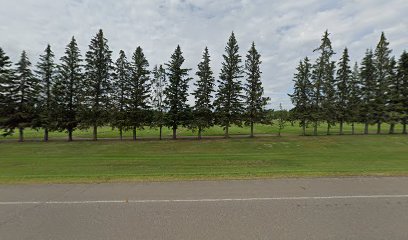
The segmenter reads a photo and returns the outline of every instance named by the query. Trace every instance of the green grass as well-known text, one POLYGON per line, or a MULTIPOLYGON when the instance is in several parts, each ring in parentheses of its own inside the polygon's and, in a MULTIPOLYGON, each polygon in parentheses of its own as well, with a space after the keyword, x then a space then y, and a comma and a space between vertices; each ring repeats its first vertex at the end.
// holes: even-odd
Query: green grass
MULTIPOLYGON (((255 126, 255 134, 261 134, 276 135, 278 131, 277 126, 279 124, 267 125, 263 125, 259 124, 255 126)), ((119 133, 117 129, 113 129, 110 127, 100 127, 98 130, 98 138, 119 138, 119 133)), ((147 127, 142 130, 137 130, 137 136, 145 138, 158 138, 159 132, 158 128, 151 128, 147 127)), ((43 132, 41 129, 37 130, 31 129, 24 129, 24 135, 25 139, 32 140, 41 140, 43 137, 43 132)), ((292 126, 288 123, 283 132, 284 135, 301 135, 301 130, 297 123, 292 126)), ((248 126, 239 127, 235 126, 232 126, 229 131, 231 135, 248 135, 250 130, 248 126)), ((203 132, 203 136, 221 136, 224 134, 222 128, 218 126, 214 126, 213 128, 207 129, 203 132)), ((92 138, 92 133, 91 129, 75 130, 73 134, 74 139, 85 138, 92 138)), ((196 136, 198 132, 193 132, 192 130, 180 127, 177 132, 179 136, 196 136)), ((50 132, 49 136, 51 140, 54 139, 67 139, 67 133, 63 132, 50 132)), ((319 135, 326 135, 326 124, 321 124, 318 129, 319 135)), ((163 137, 170 138, 172 134, 172 130, 167 128, 163 128, 163 137)), ((364 124, 356 124, 355 129, 357 134, 362 133, 364 128, 364 124)), ((18 134, 17 133, 6 137, 0 137, 0 141, 3 139, 18 139, 18 134)), ((351 125, 345 125, 344 130, 345 135, 351 133, 351 125)), ((388 133, 389 125, 387 124, 382 124, 382 133, 388 133)), ((129 131, 124 131, 124 138, 131 138, 133 132, 129 131)), ((339 132, 338 125, 332 127, 331 133, 335 134, 339 132)), ((369 127, 370 133, 376 133, 376 126, 373 125, 369 127)), ((402 131, 402 126, 398 124, 394 130, 398 133, 402 131)), ((307 134, 312 134, 313 129, 311 127, 307 129, 307 134)))
POLYGON ((0 183, 67 182, 94 182, 117 181, 201 179, 232 179, 278 177, 371 175, 408 175, 408 136, 400 135, 375 135, 302 137, 295 134, 287 134, 282 137, 267 136, 252 139, 246 138, 191 140, 148 140, 130 141, 104 140, 96 142, 88 141, 52 141, 47 143, 31 141, 20 143, 13 141, 0 141, 0 183))

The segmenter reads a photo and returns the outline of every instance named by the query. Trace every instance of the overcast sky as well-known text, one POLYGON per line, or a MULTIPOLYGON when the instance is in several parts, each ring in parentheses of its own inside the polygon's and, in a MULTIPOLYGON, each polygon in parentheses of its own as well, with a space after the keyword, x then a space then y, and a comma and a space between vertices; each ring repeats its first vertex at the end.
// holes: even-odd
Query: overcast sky
POLYGON ((168 61, 177 44, 180 44, 186 60, 185 66, 192 68, 191 75, 195 74, 197 64, 200 60, 204 47, 208 46, 212 60, 213 70, 218 78, 222 54, 231 31, 235 32, 242 57, 246 54, 253 40, 262 56, 262 76, 266 95, 272 98, 271 107, 276 108, 281 102, 285 108, 292 107, 287 93, 292 92, 292 78, 297 63, 306 55, 315 58, 312 50, 318 46, 321 36, 327 28, 330 33, 337 60, 345 45, 349 48, 352 61, 359 61, 367 48, 375 47, 383 30, 395 55, 399 55, 404 49, 408 49, 408 0, 360 0, 356 1, 326 0, 304 0, 300 1, 279 0, 127 0, 0 0, 0 45, 15 62, 22 50, 26 50, 32 62, 36 62, 49 42, 59 60, 71 37, 75 35, 83 56, 91 39, 101 27, 107 37, 115 61, 121 48, 130 56, 139 44, 143 48, 151 67, 168 61))

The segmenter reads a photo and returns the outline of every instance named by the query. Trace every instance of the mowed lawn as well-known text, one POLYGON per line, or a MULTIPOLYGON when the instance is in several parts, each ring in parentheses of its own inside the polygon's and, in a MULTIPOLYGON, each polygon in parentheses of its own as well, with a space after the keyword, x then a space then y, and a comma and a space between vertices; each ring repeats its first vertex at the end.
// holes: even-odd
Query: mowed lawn
POLYGON ((112 140, 67 142, 62 140, 45 142, 28 141, 20 144, 15 141, 0 141, 0 183, 65 182, 94 182, 140 180, 223 179, 259 178, 270 177, 374 175, 408 175, 408 135, 359 135, 304 137, 293 134, 281 137, 269 136, 251 138, 212 139, 196 140, 192 139, 172 140, 154 140, 124 141, 112 140))
MULTIPOLYGON (((259 124, 255 125, 255 134, 262 135, 277 135, 278 129, 278 124, 276 123, 272 125, 267 125, 259 124)), ((108 126, 98 128, 98 138, 119 139, 119 131, 108 126)), ((146 127, 143 129, 137 129, 137 136, 143 138, 159 138, 159 128, 152 128, 146 127)), ((43 130, 25 129, 24 134, 25 139, 30 140, 43 140, 43 130)), ((293 135, 297 136, 301 134, 301 129, 298 123, 294 123, 293 126, 288 122, 282 132, 283 135, 293 135)), ((73 132, 73 139, 88 139, 92 138, 92 129, 79 129, 73 132)), ((229 130, 230 135, 249 135, 250 130, 248 126, 244 126, 240 127, 236 126, 232 126, 229 130)), ((222 127, 214 126, 204 131, 203 136, 222 136, 224 135, 222 127)), ((178 136, 183 137, 193 137, 197 135, 197 131, 193 131, 190 129, 180 127, 177 131, 178 136)), ((67 139, 67 132, 50 132, 49 135, 51 141, 57 139, 67 139)), ((320 124, 318 130, 318 135, 326 135, 327 124, 320 124)), ((163 129, 163 138, 171 138, 172 134, 172 130, 165 127, 163 129)), ((362 134, 364 129, 364 124, 356 124, 355 129, 355 134, 362 134)), ((3 140, 12 140, 18 138, 18 132, 15 132, 13 135, 5 137, 0 137, 0 142, 3 140)), ((346 124, 344 125, 344 134, 351 134, 351 126, 346 124)), ((124 138, 132 139, 132 131, 123 131, 124 138)), ((331 133, 335 135, 339 133, 339 126, 337 125, 331 128, 331 133)), ((384 134, 388 133, 389 125, 385 123, 382 126, 382 133, 384 134)), ((376 125, 370 125, 369 130, 370 134, 376 134, 376 125)), ((399 124, 395 126, 395 132, 399 134, 402 130, 402 125, 399 124)), ((307 135, 313 135, 313 128, 310 126, 307 130, 307 135)))

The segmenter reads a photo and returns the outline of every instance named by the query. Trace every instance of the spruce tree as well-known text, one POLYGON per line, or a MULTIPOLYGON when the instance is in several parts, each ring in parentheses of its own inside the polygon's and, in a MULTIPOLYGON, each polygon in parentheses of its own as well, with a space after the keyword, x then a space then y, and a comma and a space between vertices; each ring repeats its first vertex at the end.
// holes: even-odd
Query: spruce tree
POLYGON ((336 96, 336 113, 340 126, 340 135, 344 134, 343 133, 343 126, 344 122, 350 119, 349 116, 350 105, 351 75, 352 73, 349 64, 350 59, 349 58, 348 50, 349 49, 345 48, 342 56, 338 64, 338 67, 336 81, 336 89, 337 87, 336 96))
POLYGON ((162 128, 165 123, 165 118, 164 117, 165 111, 164 96, 165 98, 164 92, 166 88, 166 75, 165 70, 161 64, 159 67, 156 64, 152 72, 153 76, 152 81, 152 95, 151 99, 153 110, 153 124, 151 124, 159 127, 159 139, 162 140, 162 128))
POLYGON ((13 87, 15 86, 15 78, 14 71, 12 68, 12 63, 2 48, 0 48, 0 128, 2 128, 4 132, 3 135, 7 135, 12 134, 14 128, 9 128, 12 126, 11 121, 14 121, 11 117, 15 110, 15 103, 13 87))
POLYGON ((394 57, 391 57, 389 63, 387 81, 387 91, 385 95, 387 101, 386 104, 386 115, 387 113, 386 119, 390 126, 389 130, 389 134, 395 134, 395 125, 401 122, 402 117, 403 113, 403 106, 402 85, 400 80, 397 76, 397 63, 394 57))
POLYGON ((361 64, 360 74, 361 86, 361 116, 363 121, 365 125, 364 130, 364 134, 368 134, 368 126, 375 121, 375 117, 374 112, 376 108, 376 101, 375 103, 376 95, 376 85, 375 68, 372 50, 367 50, 361 64))
POLYGON ((387 85, 388 73, 390 62, 390 56, 391 51, 388 46, 389 44, 383 32, 380 39, 380 40, 376 47, 374 56, 375 70, 376 79, 375 104, 374 113, 375 111, 375 121, 377 124, 377 134, 381 134, 381 123, 385 120, 386 110, 386 99, 384 98, 384 94, 387 90, 387 85))
POLYGON ((247 77, 247 81, 244 87, 246 95, 245 123, 250 126, 250 137, 254 137, 254 123, 267 123, 267 112, 265 108, 268 103, 270 99, 269 97, 264 97, 264 90, 262 85, 261 78, 260 64, 262 63, 260 59, 261 56, 258 52, 255 47, 254 41, 246 57, 245 66, 245 72, 247 77))
POLYGON ((114 92, 113 96, 114 108, 114 115, 112 119, 112 127, 117 127, 119 130, 120 139, 123 140, 123 130, 127 127, 128 113, 128 108, 129 110, 128 104, 130 100, 130 65, 123 50, 120 50, 118 59, 115 64, 115 71, 113 75, 114 81, 114 92))
POLYGON ((89 48, 86 54, 85 76, 86 80, 84 84, 83 106, 82 113, 82 119, 81 123, 86 127, 93 126, 93 140, 97 141, 97 130, 98 126, 102 126, 108 123, 111 117, 110 112, 111 106, 110 98, 112 90, 112 67, 111 52, 108 46, 108 42, 104 35, 102 30, 101 29, 91 41, 89 48))
POLYGON ((173 139, 176 139, 177 133, 177 129, 179 125, 188 126, 190 118, 191 110, 187 103, 188 91, 188 82, 192 79, 188 77, 188 71, 191 69, 182 68, 182 64, 184 63, 184 59, 180 46, 178 45, 171 57, 171 60, 166 64, 167 68, 166 73, 169 81, 165 91, 166 98, 164 102, 166 104, 168 111, 165 118, 165 125, 172 128, 173 132, 173 139))
POLYGON ((335 78, 334 76, 335 72, 335 63, 333 60, 329 65, 326 70, 327 71, 325 80, 323 83, 322 92, 324 97, 322 101, 322 105, 323 119, 326 120, 327 124, 327 135, 330 135, 330 131, 331 127, 335 125, 337 119, 336 106, 335 101, 336 103, 336 99, 335 78))
POLYGON ((242 85, 241 80, 243 72, 241 62, 241 57, 238 52, 239 48, 233 31, 226 46, 225 51, 226 52, 223 56, 224 60, 218 82, 219 86, 216 95, 216 100, 214 101, 216 118, 217 123, 225 129, 225 137, 229 138, 229 127, 233 124, 240 126, 242 126, 242 115, 244 108, 242 100, 244 96, 241 93, 243 88, 242 85))
POLYGON ((149 78, 150 71, 148 70, 149 64, 143 53, 142 47, 137 47, 133 55, 131 64, 130 91, 129 102, 128 100, 129 114, 128 125, 132 128, 133 134, 133 140, 136 140, 136 129, 140 129, 149 123, 149 117, 148 111, 150 108, 148 102, 150 95, 150 76, 149 78))
POLYGON ((299 123, 302 128, 302 136, 306 135, 306 129, 308 122, 311 118, 310 114, 311 110, 312 104, 311 98, 313 91, 312 85, 310 80, 311 76, 311 69, 312 67, 307 57, 302 61, 300 61, 293 79, 294 83, 294 93, 289 95, 294 106, 293 113, 294 117, 300 121, 299 123))
POLYGON ((356 62, 353 68, 352 72, 350 76, 350 81, 348 87, 348 95, 347 93, 348 100, 346 114, 346 118, 350 123, 351 121, 352 133, 354 136, 355 132, 355 122, 361 121, 360 120, 361 99, 360 78, 360 74, 357 62, 356 62))
POLYGON ((50 45, 48 44, 45 50, 43 55, 40 56, 40 60, 37 66, 36 74, 40 82, 41 89, 40 96, 40 103, 39 121, 38 125, 44 129, 44 141, 48 141, 48 134, 51 127, 52 121, 52 103, 53 99, 52 92, 52 88, 55 81, 55 73, 54 54, 52 50, 50 45))
POLYGON ((57 77, 52 89, 53 99, 52 104, 53 102, 52 118, 55 123, 56 129, 60 131, 67 131, 68 135, 68 141, 73 141, 72 135, 73 131, 79 126, 79 117, 81 100, 81 96, 83 85, 83 79, 81 54, 74 37, 72 37, 70 43, 66 46, 64 56, 60 58, 60 63, 58 66, 57 77))
MULTIPOLYGON (((320 121, 326 119, 328 112, 324 110, 323 104, 325 103, 325 97, 323 91, 325 87, 331 87, 329 85, 333 78, 333 64, 330 58, 335 54, 332 48, 330 39, 328 31, 326 30, 321 40, 321 45, 313 52, 319 52, 320 56, 317 58, 316 62, 313 66, 312 77, 312 83, 314 90, 313 89, 312 100, 311 117, 314 122, 314 135, 317 135, 317 128, 320 121)), ((325 90, 328 92, 329 88, 325 90)))
POLYGON ((19 128, 19 140, 20 142, 24 141, 24 137, 23 132, 25 128, 33 126, 33 121, 36 119, 40 87, 38 79, 34 75, 31 69, 31 63, 29 60, 25 51, 23 51, 20 60, 17 64, 16 75, 16 80, 15 85, 13 90, 16 103, 16 110, 11 117, 12 121, 9 122, 8 130, 9 129, 19 128))
POLYGON ((213 113, 213 108, 211 100, 212 98, 212 94, 214 91, 214 80, 213 73, 210 66, 210 58, 207 46, 202 57, 202 61, 198 65, 198 71, 195 73, 198 77, 198 81, 194 84, 197 88, 192 95, 195 97, 195 102, 193 116, 193 123, 194 127, 198 128, 198 138, 201 139, 203 130, 213 125, 214 120, 213 113))
POLYGON ((402 100, 401 98, 402 106, 402 120, 403 128, 402 132, 403 134, 407 134, 407 127, 406 127, 408 119, 408 52, 404 51, 401 55, 398 62, 398 69, 397 76, 400 82, 401 86, 401 94, 402 100))

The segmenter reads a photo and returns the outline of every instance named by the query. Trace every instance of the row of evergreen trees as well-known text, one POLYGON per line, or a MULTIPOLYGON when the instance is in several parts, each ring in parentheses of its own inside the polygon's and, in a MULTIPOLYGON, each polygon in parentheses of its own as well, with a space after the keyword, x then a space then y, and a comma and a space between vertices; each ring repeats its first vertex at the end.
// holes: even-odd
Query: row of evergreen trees
POLYGON ((350 123, 352 127, 352 134, 354 134, 354 123, 365 123, 364 134, 368 134, 369 125, 377 124, 377 134, 381 133, 381 124, 385 122, 390 124, 389 134, 394 133, 395 124, 403 123, 403 133, 407 134, 408 104, 408 53, 404 51, 398 61, 392 56, 388 41, 383 33, 374 51, 368 48, 359 66, 357 62, 351 67, 348 49, 345 48, 340 59, 337 64, 331 60, 334 54, 327 30, 321 40, 321 45, 313 51, 320 53, 313 65, 307 57, 300 61, 294 76, 294 93, 290 95, 294 107, 292 111, 293 117, 299 121, 305 135, 305 129, 308 125, 312 125, 314 129, 314 135, 317 135, 317 126, 322 122, 327 122, 327 134, 330 134, 330 129, 334 124, 339 124, 340 134, 343 134, 343 123, 350 123))
POLYGON ((185 126, 197 130, 200 139, 203 130, 215 124, 222 126, 225 130, 225 137, 229 137, 228 130, 233 123, 240 126, 244 123, 251 126, 251 136, 253 136, 253 124, 266 121, 266 106, 268 99, 264 95, 261 79, 260 56, 253 43, 246 56, 245 64, 243 65, 234 33, 232 33, 226 46, 217 91, 215 89, 215 79, 211 70, 209 50, 205 48, 202 59, 198 66, 196 88, 194 92, 195 103, 192 107, 187 103, 189 83, 192 79, 189 75, 189 69, 183 67, 184 59, 180 46, 176 48, 169 62, 164 65, 156 66, 151 70, 141 47, 137 47, 129 61, 122 49, 116 62, 112 62, 112 53, 101 29, 92 40, 83 60, 74 36, 66 48, 64 56, 60 58, 59 65, 54 62, 55 55, 48 44, 34 71, 25 51, 22 52, 19 62, 13 67, 9 58, 0 47, 0 125, 5 135, 12 134, 16 128, 19 132, 19 140, 23 141, 24 128, 44 128, 44 140, 48 141, 48 131, 67 131, 69 141, 72 141, 72 132, 78 128, 93 128, 93 139, 97 140, 97 126, 110 125, 118 130, 121 138, 123 131, 131 130, 136 140, 136 130, 147 126, 160 128, 160 140, 162 136, 162 127, 173 128, 173 138, 175 139, 178 126, 185 126), (246 83, 241 81, 245 75, 246 83))

